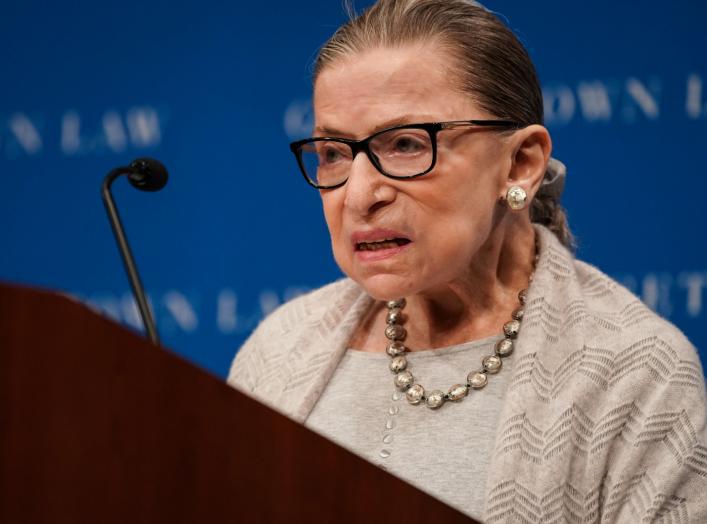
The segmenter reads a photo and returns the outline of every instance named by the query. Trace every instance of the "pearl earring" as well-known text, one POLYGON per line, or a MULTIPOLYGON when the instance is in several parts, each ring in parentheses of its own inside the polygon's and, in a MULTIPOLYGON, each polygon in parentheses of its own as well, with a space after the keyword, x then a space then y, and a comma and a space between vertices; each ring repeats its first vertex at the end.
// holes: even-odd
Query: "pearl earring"
POLYGON ((520 210, 524 208, 527 200, 527 195, 524 189, 518 186, 511 186, 508 190, 506 194, 506 200, 510 208, 514 210, 520 210))

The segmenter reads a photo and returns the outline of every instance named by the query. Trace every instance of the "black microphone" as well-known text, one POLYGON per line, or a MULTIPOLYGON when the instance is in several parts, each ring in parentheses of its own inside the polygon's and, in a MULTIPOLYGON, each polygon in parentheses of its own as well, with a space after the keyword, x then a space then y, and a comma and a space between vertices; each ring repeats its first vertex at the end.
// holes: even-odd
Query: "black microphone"
POLYGON ((156 326, 147 302, 143 286, 116 207, 111 191, 112 182, 120 176, 127 175, 130 184, 140 190, 153 192, 161 190, 166 184, 168 180, 168 173, 164 165, 155 159, 147 158, 139 158, 130 163, 128 167, 118 167, 110 171, 104 178, 101 191, 108 218, 117 242, 119 249, 141 317, 150 341, 156 345, 160 344, 156 326))
POLYGON ((129 165, 127 174, 130 184, 140 190, 153 192, 161 190, 167 184, 168 178, 168 173, 164 165, 160 162, 154 159, 148 158, 140 158, 135 160, 129 165))

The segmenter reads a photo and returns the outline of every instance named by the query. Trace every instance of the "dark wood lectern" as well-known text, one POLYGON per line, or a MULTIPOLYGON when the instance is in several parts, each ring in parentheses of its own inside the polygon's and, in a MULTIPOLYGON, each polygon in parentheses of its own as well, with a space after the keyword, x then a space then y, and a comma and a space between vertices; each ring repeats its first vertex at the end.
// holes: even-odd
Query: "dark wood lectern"
POLYGON ((238 392, 167 351, 150 346, 138 336, 91 312, 85 306, 57 294, 0 284, 0 523, 99 523, 332 522, 439 523, 473 522, 462 514, 238 392))

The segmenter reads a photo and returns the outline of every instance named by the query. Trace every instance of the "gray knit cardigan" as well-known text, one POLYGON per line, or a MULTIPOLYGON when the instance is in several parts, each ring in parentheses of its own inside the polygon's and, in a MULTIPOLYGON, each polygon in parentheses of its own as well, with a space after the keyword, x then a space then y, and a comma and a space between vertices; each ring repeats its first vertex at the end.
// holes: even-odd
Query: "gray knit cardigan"
MULTIPOLYGON (((697 353, 680 331, 645 307, 636 297, 595 268, 574 258, 546 228, 538 227, 540 254, 534 280, 529 288, 525 316, 512 358, 514 363, 495 438, 495 451, 488 471, 485 522, 560 523, 628 522, 707 523, 707 448, 705 382, 697 353)), ((334 372, 355 328, 373 302, 358 285, 347 278, 286 303, 261 323, 236 356, 227 382, 299 422, 305 421, 334 372)))

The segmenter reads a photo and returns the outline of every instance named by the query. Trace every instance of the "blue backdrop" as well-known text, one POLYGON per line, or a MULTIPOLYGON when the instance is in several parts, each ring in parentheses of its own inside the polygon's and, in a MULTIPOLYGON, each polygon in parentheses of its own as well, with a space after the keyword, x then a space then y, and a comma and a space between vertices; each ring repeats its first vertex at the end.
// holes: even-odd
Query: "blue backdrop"
MULTIPOLYGON (((47 3, 31 0, 3 3, 0 21, 0 279, 65 290, 127 325, 140 325, 98 193, 105 172, 142 154, 159 158, 170 168, 171 182, 161 193, 144 195, 120 180, 114 190, 166 345, 222 377, 235 351, 263 315, 292 296, 340 276, 332 259, 317 193, 303 183, 288 149, 288 141, 310 134, 310 65, 316 49, 346 17, 338 1, 236 3, 205 0, 47 3)), ((500 13, 526 44, 539 69, 546 102, 546 119, 555 143, 554 155, 570 167, 564 200, 580 244, 579 255, 632 288, 646 303, 681 327, 700 349, 707 349, 707 250, 705 241, 707 181, 703 168, 707 142, 707 3, 689 0, 632 2, 488 1, 485 5, 500 13)))

